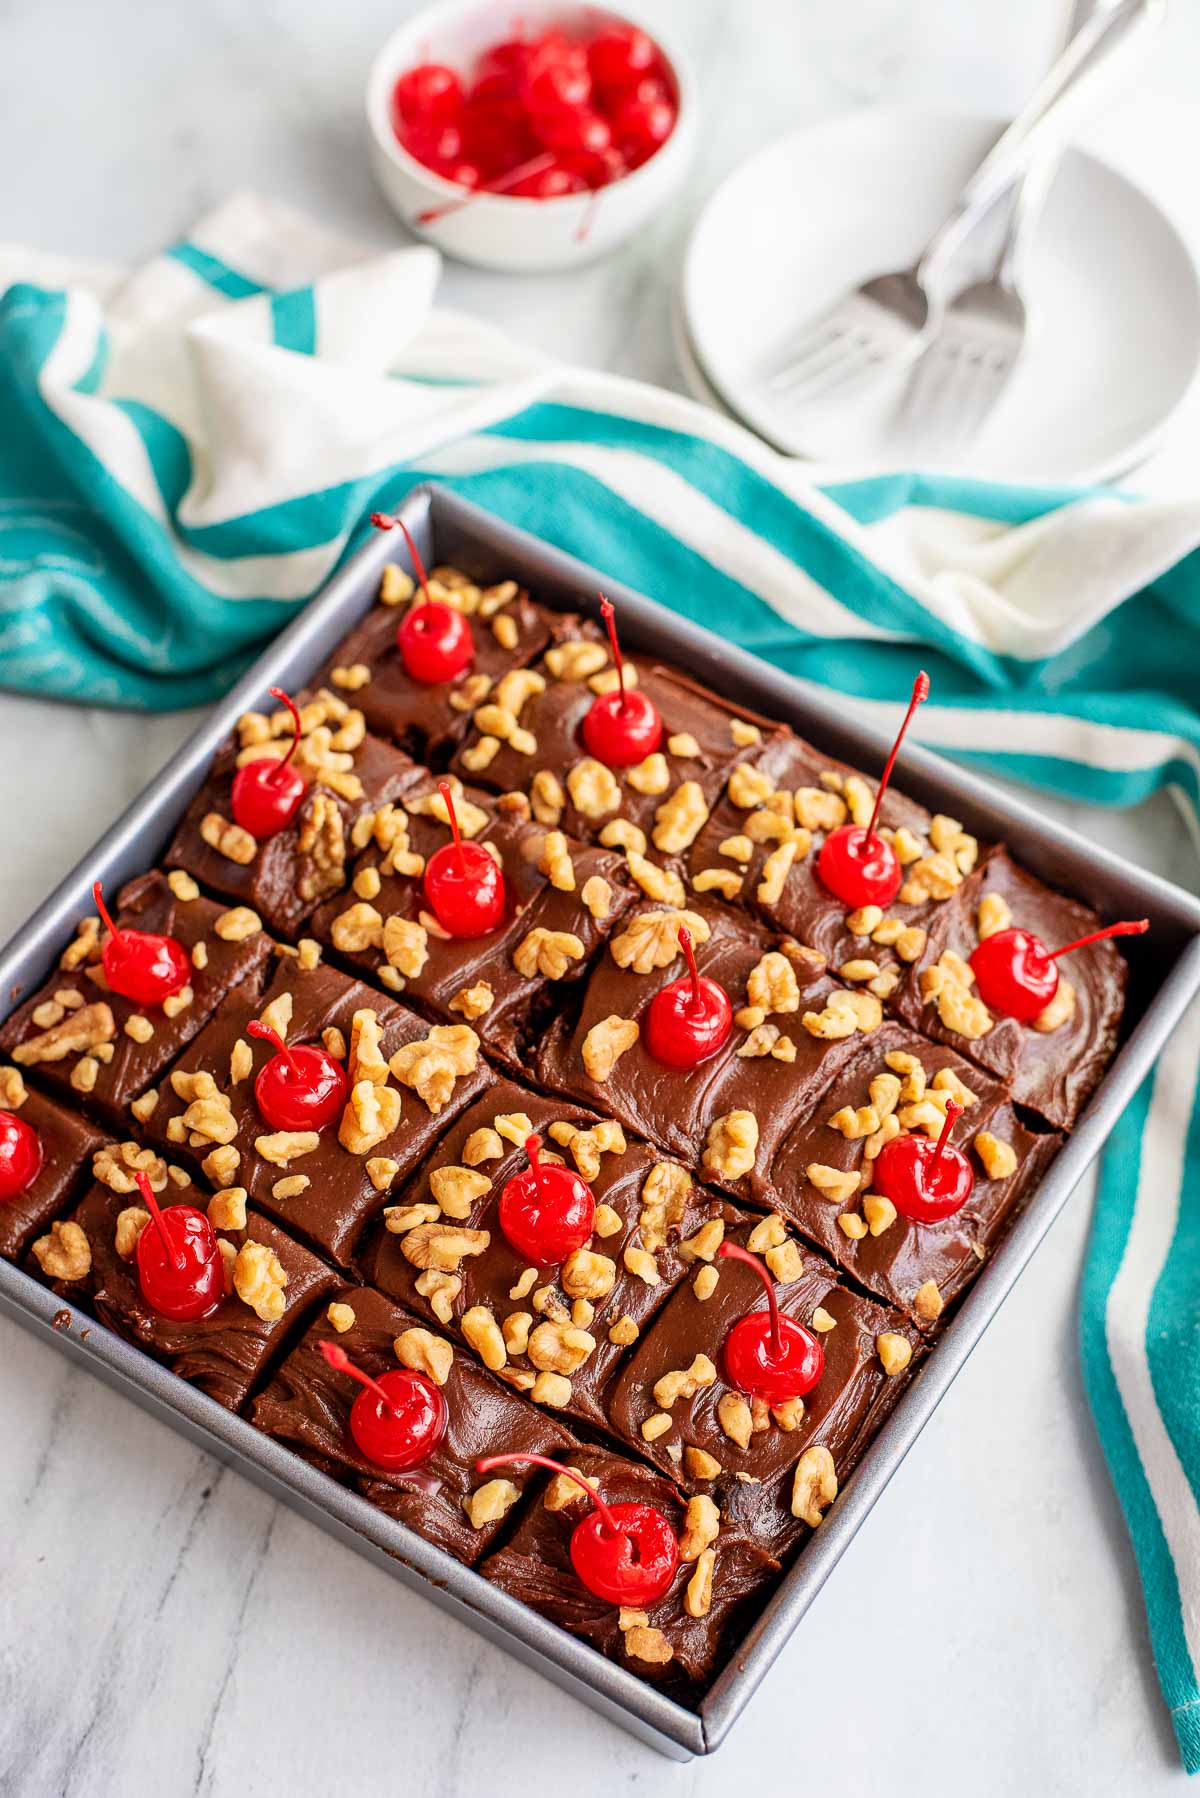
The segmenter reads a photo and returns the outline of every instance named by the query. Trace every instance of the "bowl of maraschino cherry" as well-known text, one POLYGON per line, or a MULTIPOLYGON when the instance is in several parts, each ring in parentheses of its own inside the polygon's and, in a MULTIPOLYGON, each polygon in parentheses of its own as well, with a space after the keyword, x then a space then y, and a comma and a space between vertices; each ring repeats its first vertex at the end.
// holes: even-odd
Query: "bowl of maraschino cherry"
POLYGON ((691 80, 678 52, 633 18, 604 9, 533 1, 510 14, 494 0, 448 0, 415 17, 394 34, 377 57, 368 82, 367 107, 374 166, 384 193, 407 225, 454 256, 493 268, 530 271, 574 267, 610 249, 656 215, 682 174, 693 142, 695 108, 691 80))

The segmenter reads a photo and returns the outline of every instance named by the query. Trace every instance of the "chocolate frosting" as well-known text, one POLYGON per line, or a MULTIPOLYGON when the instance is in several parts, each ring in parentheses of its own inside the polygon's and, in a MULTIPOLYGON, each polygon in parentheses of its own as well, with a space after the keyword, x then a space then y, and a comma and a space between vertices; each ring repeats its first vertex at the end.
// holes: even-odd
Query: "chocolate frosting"
MULTIPOLYGON (((871 958, 881 968, 904 967, 893 946, 850 934, 845 919, 854 912, 824 887, 817 872, 818 857, 829 830, 810 826, 811 847, 790 864, 778 898, 772 900, 761 891, 767 857, 779 846, 777 836, 751 842, 750 861, 738 860, 720 850, 734 838, 746 838, 751 821, 762 816, 763 800, 735 805, 727 779, 723 793, 690 852, 687 866, 691 882, 713 869, 743 876, 736 902, 757 913, 772 929, 788 934, 824 955, 832 969, 853 958, 871 958)), ((774 792, 793 796, 791 823, 823 814, 808 811, 804 789, 815 789, 818 804, 842 823, 854 823, 844 798, 846 781, 858 780, 873 802, 877 782, 792 736, 773 738, 747 759, 747 767, 764 776, 774 792)), ((889 786, 881 810, 881 828, 892 831, 904 828, 918 840, 922 856, 931 855, 929 812, 889 786)), ((924 926, 938 908, 938 902, 904 903, 897 898, 886 909, 886 916, 905 926, 924 926)), ((750 788, 744 784, 739 797, 749 797, 750 788)))
MULTIPOLYGON (((620 941, 615 936, 589 978, 579 1019, 558 1018, 545 1037, 537 1062, 540 1083, 618 1117, 626 1126, 658 1142, 692 1166, 699 1166, 710 1126, 721 1116, 742 1108, 753 1113, 760 1133, 755 1171, 764 1170, 790 1122, 805 1111, 848 1052, 845 1042, 814 1037, 800 1022, 805 1012, 819 1013, 838 983, 822 973, 820 958, 794 944, 785 947, 799 987, 799 1010, 770 1017, 795 1047, 795 1058, 787 1062, 772 1055, 738 1055, 750 1034, 735 1023, 725 1047, 695 1068, 681 1072, 654 1061, 640 1038, 620 1056, 605 1082, 589 1078, 582 1055, 588 1032, 608 1018, 641 1021, 655 993, 687 972, 681 949, 668 967, 643 974, 619 966, 611 951, 620 941)), ((699 973, 725 988, 735 1014, 748 1003, 748 977, 766 953, 786 946, 733 909, 707 899, 691 902, 687 910, 708 925, 708 939, 694 943, 699 973)), ((741 1197, 753 1196, 752 1179, 727 1179, 713 1167, 704 1176, 741 1197)), ((637 931, 639 919, 665 915, 662 908, 643 903, 624 918, 620 934, 637 931)))
POLYGON ((239 751, 236 740, 228 740, 215 758, 212 773, 192 803, 165 857, 168 866, 186 868, 206 887, 254 909, 269 927, 286 937, 295 937, 327 891, 340 890, 345 875, 323 874, 312 851, 302 851, 300 842, 319 798, 333 803, 339 816, 346 864, 351 860, 350 833, 354 822, 365 813, 401 797, 417 777, 410 759, 392 746, 368 734, 353 754, 353 772, 362 784, 361 796, 351 801, 324 784, 310 786, 293 821, 284 829, 258 843, 252 862, 242 865, 206 843, 200 833, 201 822, 210 812, 232 821, 232 782, 239 751))
POLYGON ((65 1210, 95 1152, 107 1139, 83 1118, 69 1112, 31 1088, 20 1107, 3 1106, 35 1130, 42 1148, 42 1163, 32 1184, 12 1199, 0 1199, 0 1257, 18 1262, 34 1239, 65 1210))
MULTIPOLYGON (((781 1311, 809 1326, 820 1308, 835 1322, 821 1334, 825 1370, 806 1399, 799 1427, 789 1431, 770 1420, 742 1450, 723 1430, 717 1409, 723 1397, 735 1391, 724 1379, 722 1349, 729 1330, 745 1312, 765 1309, 765 1294, 753 1271, 741 1263, 717 1259, 717 1289, 707 1298, 698 1297, 693 1280, 682 1283, 624 1367, 611 1392, 609 1414, 612 1430, 671 1477, 684 1477, 690 1489, 711 1493, 721 1510, 763 1548, 779 1558, 806 1527, 791 1511, 794 1468, 806 1448, 820 1444, 831 1452, 840 1488, 905 1384, 906 1374, 886 1375, 875 1342, 882 1332, 895 1332, 916 1346, 919 1333, 902 1317, 838 1283, 833 1269, 817 1254, 806 1254, 800 1278, 775 1288, 781 1311), (669 1428, 649 1442, 641 1426, 660 1410, 653 1387, 666 1373, 689 1369, 698 1353, 708 1356, 718 1370, 715 1381, 671 1405, 669 1428), (688 1473, 687 1448, 705 1450, 723 1470, 709 1482, 688 1473)), ((754 1226, 746 1223, 729 1237, 745 1246, 754 1226)))
MULTIPOLYGON (((778 1563, 738 1527, 722 1527, 715 1541, 711 1604, 705 1616, 692 1616, 686 1606, 688 1586, 696 1571, 695 1562, 681 1561, 673 1582, 661 1599, 646 1608, 648 1626, 662 1633, 673 1653, 667 1664, 647 1662, 630 1653, 625 1632, 620 1627, 621 1609, 592 1594, 577 1576, 570 1558, 571 1534, 593 1507, 582 1490, 562 1508, 548 1509, 544 1501, 554 1483, 548 1478, 526 1505, 510 1541, 480 1567, 483 1576, 609 1658, 682 1695, 711 1674, 730 1626, 753 1595, 780 1569, 778 1563)), ((685 1506, 671 1483, 650 1469, 600 1448, 573 1451, 566 1462, 597 1487, 608 1504, 646 1504, 665 1514, 678 1537, 685 1529, 685 1506)))
MULTIPOLYGON (((275 1133, 258 1110, 254 1091, 256 1076, 274 1052, 269 1044, 246 1034, 246 1024, 287 993, 293 999, 292 1018, 285 1033, 289 1046, 321 1042, 326 1030, 338 1030, 349 1046, 356 1011, 374 1010, 382 1030, 381 1053, 386 1060, 406 1044, 427 1039, 431 1027, 398 1003, 324 965, 306 972, 291 958, 282 962, 266 994, 253 985, 235 995, 177 1065, 176 1074, 210 1073, 226 1096, 237 1126, 232 1142, 240 1157, 233 1182, 246 1188, 254 1205, 345 1265, 364 1226, 388 1201, 386 1189, 377 1189, 368 1170, 369 1161, 388 1158, 396 1164, 395 1183, 405 1178, 422 1160, 447 1124, 488 1086, 491 1076, 480 1056, 473 1072, 458 1077, 442 1110, 434 1113, 414 1089, 392 1082, 402 1097, 399 1124, 390 1134, 363 1154, 352 1153, 341 1144, 337 1121, 322 1130, 317 1148, 283 1166, 258 1153, 256 1142, 275 1133), (253 1071, 235 1083, 230 1079, 231 1055, 239 1040, 250 1050, 253 1071), (294 1196, 275 1196, 281 1180, 303 1174, 310 1184, 294 1196)), ((215 1145, 204 1137, 193 1141, 181 1121, 191 1102, 169 1077, 159 1085, 159 1101, 144 1127, 149 1138, 168 1151, 202 1163, 215 1145)))
MULTIPOLYGON (((605 1428, 604 1392, 626 1349, 608 1334, 618 1319, 629 1320, 641 1332, 691 1265, 683 1244, 709 1217, 738 1218, 728 1203, 694 1182, 674 1163, 664 1171, 679 1184, 662 1187, 662 1215, 655 1206, 656 1186, 645 1187, 652 1170, 663 1165, 663 1155, 640 1138, 626 1138, 624 1147, 600 1154, 598 1173, 579 1151, 598 1207, 607 1207, 619 1222, 609 1235, 597 1230, 587 1247, 612 1262, 612 1290, 593 1300, 593 1315, 585 1326, 597 1345, 571 1379, 572 1394, 564 1413, 605 1428), (638 1250, 651 1254, 652 1264, 631 1272, 625 1259, 628 1252, 638 1268, 638 1250)), ((523 1136, 524 1126, 507 1124, 500 1157, 480 1162, 472 1169, 492 1183, 465 1214, 446 1221, 454 1226, 488 1233, 484 1253, 463 1257, 457 1270, 462 1286, 450 1303, 456 1329, 467 1312, 483 1305, 499 1323, 522 1312, 535 1327, 545 1316, 571 1317, 574 1296, 564 1287, 562 1267, 542 1266, 531 1284, 526 1260, 509 1244, 499 1224, 498 1205, 506 1182, 529 1165, 523 1147, 510 1139, 523 1136)), ((432 1156, 400 1196, 399 1208, 429 1203, 439 1170, 463 1166, 466 1143, 476 1133, 522 1115, 543 1138, 546 1150, 573 1162, 570 1148, 552 1135, 552 1125, 568 1123, 585 1132, 596 1126, 597 1117, 575 1106, 501 1080, 456 1121, 432 1156)), ((417 1292, 418 1269, 404 1252, 405 1237, 380 1228, 362 1258, 367 1280, 415 1311, 435 1320, 431 1300, 417 1292)), ((508 1372, 531 1381, 536 1370, 525 1353, 509 1354, 508 1372)), ((602 1214, 605 1229, 615 1221, 602 1214)))
POLYGON ((929 1329, 937 1318, 921 1314, 915 1303, 918 1290, 933 1280, 946 1306, 970 1284, 1063 1141, 1056 1133, 1034 1134, 1019 1121, 1003 1089, 944 1045, 931 1044, 900 1023, 889 1022, 867 1040, 822 1096, 812 1114, 798 1122, 775 1156, 762 1195, 857 1282, 885 1302, 902 1308, 921 1328, 929 1329), (886 1056, 897 1051, 917 1057, 932 1088, 939 1073, 949 1069, 975 1098, 954 1129, 952 1141, 968 1155, 976 1183, 962 1210, 934 1224, 897 1217, 884 1231, 855 1239, 848 1237, 837 1222, 841 1216, 863 1217, 863 1198, 871 1189, 865 1137, 846 1139, 828 1120, 845 1106, 856 1109, 870 1105, 870 1081, 888 1070, 886 1056), (868 1176, 849 1200, 834 1203, 808 1180, 807 1168, 813 1164, 868 1176), (984 1131, 1012 1147, 1017 1157, 1016 1171, 1006 1179, 990 1179, 974 1142, 984 1131))
MULTIPOLYGON (((356 861, 351 890, 324 904, 313 919, 312 930, 321 941, 337 943, 338 920, 355 904, 361 875, 369 892, 380 886, 369 902, 385 921, 394 915, 426 924, 426 959, 419 973, 401 976, 401 986, 410 1002, 446 1022, 461 1022, 466 1015, 487 1047, 512 1065, 519 1067, 532 1016, 559 996, 558 988, 581 977, 634 898, 620 854, 565 839, 573 886, 569 891, 554 885, 542 870, 547 832, 522 813, 498 809, 495 796, 467 787, 455 803, 461 823, 474 827, 467 833, 477 842, 487 842, 499 855, 510 905, 500 928, 478 938, 449 938, 428 927, 431 912, 424 890, 423 865, 452 839, 449 827, 423 809, 409 814, 409 851, 422 859, 421 874, 380 873, 389 857, 374 844, 356 861), (512 957, 532 932, 537 930, 574 936, 583 952, 569 959, 561 983, 539 973, 521 974, 512 957), (490 1008, 477 1018, 454 1003, 480 982, 487 982, 493 996, 490 1008), (589 881, 602 881, 608 886, 607 909, 597 917, 582 898, 589 881)), ((383 946, 338 952, 343 959, 371 974, 388 965, 383 946)), ((437 791, 432 777, 424 773, 405 803, 419 806, 437 791)))
MULTIPOLYGON (((370 1288, 347 1286, 332 1294, 332 1301, 350 1306, 356 1318, 350 1329, 336 1334, 322 1313, 253 1404, 252 1421, 263 1433, 286 1442, 335 1478, 467 1564, 476 1562, 506 1525, 503 1517, 474 1527, 464 1509, 464 1501, 491 1477, 475 1472, 475 1460, 491 1453, 537 1453, 559 1458, 574 1447, 571 1437, 548 1415, 515 1396, 457 1347, 443 1391, 449 1415, 444 1441, 423 1464, 410 1472, 386 1472, 360 1454, 348 1430, 349 1411, 360 1388, 349 1376, 330 1369, 316 1345, 323 1339, 336 1341, 355 1365, 374 1378, 399 1366, 393 1343, 405 1330, 425 1325, 370 1288)), ((510 1467, 502 1475, 521 1491, 535 1475, 536 1468, 510 1467)))
POLYGON ((979 942, 976 925, 980 902, 989 894, 1001 895, 1011 910, 1013 926, 1032 931, 1050 948, 1056 948, 1100 928, 1103 920, 1088 907, 1051 890, 1016 865, 1005 851, 999 851, 968 879, 931 924, 926 949, 897 992, 894 1006, 908 1022, 936 1041, 947 1043, 1010 1087, 1014 1100, 1036 1111, 1056 1128, 1070 1130, 1098 1083, 1116 1047, 1128 973, 1125 957, 1111 938, 1074 953, 1060 963, 1060 977, 1069 981, 1077 997, 1073 1015, 1053 1031, 1043 1032, 1009 1017, 998 1016, 988 1033, 971 1041, 942 1024, 936 1003, 922 1001, 919 975, 949 949, 967 961, 979 942))
POLYGON ((0 1047, 22 1065, 22 1071, 56 1090, 72 1106, 79 1104, 122 1130, 129 1129, 125 1109, 129 1101, 143 1093, 203 1027, 227 992, 262 968, 272 954, 270 940, 262 930, 239 942, 225 941, 213 929, 226 908, 203 897, 181 902, 172 892, 163 873, 156 871, 138 877, 122 890, 114 916, 117 926, 173 936, 190 955, 202 944, 204 967, 195 967, 190 979, 193 1001, 170 1018, 161 1007, 140 1006, 108 989, 100 962, 101 935, 94 955, 77 968, 60 969, 8 1019, 0 1033, 0 1047), (94 1087, 81 1093, 71 1082, 82 1056, 75 1052, 58 1059, 24 1059, 22 1049, 44 1033, 32 1014, 62 989, 74 989, 88 1005, 107 1005, 114 1024, 111 1060, 98 1062, 94 1087), (134 1016, 146 1017, 154 1032, 146 1042, 129 1035, 126 1026, 134 1016))
MULTIPOLYGON (((570 771, 589 757, 581 735, 582 722, 596 697, 588 679, 555 678, 552 653, 537 669, 546 681, 545 691, 531 696, 520 710, 519 723, 536 741, 536 750, 525 756, 505 742, 481 770, 475 761, 483 733, 475 726, 451 763, 457 773, 500 791, 529 791, 534 773, 541 768, 553 772, 563 787, 566 801, 559 825, 571 835, 594 840, 607 823, 619 817, 639 826, 651 839, 657 810, 682 781, 698 782, 709 806, 715 801, 729 768, 754 746, 733 740, 734 723, 749 725, 764 735, 780 728, 706 690, 678 671, 634 657, 625 662, 636 669, 639 688, 655 704, 663 723, 662 751, 670 779, 664 791, 641 792, 631 770, 615 771, 620 800, 602 812, 580 810, 570 794, 570 771), (672 752, 670 739, 685 735, 694 738, 697 754, 672 752)), ((563 617, 557 622, 559 642, 599 643, 600 635, 592 622, 563 617)), ((654 860, 662 860, 651 840, 646 851, 654 860)))
POLYGON ((440 757, 464 736, 470 725, 471 707, 462 697, 463 686, 474 676, 485 676, 492 685, 509 670, 527 665, 542 653, 551 635, 548 619, 523 590, 515 590, 513 599, 487 618, 467 617, 475 651, 472 663, 452 680, 430 685, 413 680, 407 673, 397 646, 397 631, 410 606, 377 604, 339 646, 314 684, 319 687, 332 685, 332 670, 363 664, 370 668, 370 682, 350 693, 351 703, 364 714, 370 732, 393 742, 415 758, 440 757), (503 649, 496 634, 499 619, 511 620, 518 636, 514 648, 503 649))
MULTIPOLYGON (((86 1286, 95 1315, 119 1335, 132 1342, 229 1409, 239 1410, 273 1354, 310 1308, 338 1286, 334 1271, 268 1220, 250 1211, 244 1231, 217 1230, 217 1236, 238 1249, 249 1240, 263 1245, 277 1257, 287 1277, 285 1311, 276 1322, 265 1321, 232 1291, 210 1315, 193 1321, 175 1321, 159 1315, 143 1301, 135 1259, 123 1261, 115 1247, 117 1217, 126 1207, 143 1206, 140 1193, 118 1194, 96 1183, 81 1202, 74 1219, 88 1235, 93 1265, 86 1286)), ((180 1202, 206 1211, 209 1194, 198 1188, 171 1185, 159 1198, 165 1209, 180 1202)))

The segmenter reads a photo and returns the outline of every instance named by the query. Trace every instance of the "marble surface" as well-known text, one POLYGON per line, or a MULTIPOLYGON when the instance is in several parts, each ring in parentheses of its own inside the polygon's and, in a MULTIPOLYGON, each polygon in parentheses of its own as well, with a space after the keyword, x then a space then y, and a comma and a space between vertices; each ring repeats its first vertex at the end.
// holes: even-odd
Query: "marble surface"
MULTIPOLYGON (((1080 1190, 716 1762, 677 1768, 638 1746, 5 1322, 0 1323, 0 1793, 27 1798, 135 1793, 391 1792, 508 1795, 553 1778, 579 1798, 620 1793, 714 1794, 735 1784, 861 1798, 950 1769, 954 1787, 975 1794, 1164 1794, 1184 1786, 1150 1662, 1134 1566, 1084 1402, 1076 1349, 1076 1298, 1091 1195, 1080 1190)), ((185 10, 124 0, 6 0, 0 61, 0 149, 11 172, 0 207, 0 236, 50 249, 131 259, 182 233, 196 214, 237 186, 256 185, 381 244, 398 231, 372 187, 360 141, 360 87, 370 55, 408 0, 362 0, 335 12, 317 0, 196 0, 185 10)), ((647 16, 671 22, 691 45, 709 107, 701 151, 682 205, 609 262, 575 275, 523 280, 449 269, 444 295, 568 357, 675 386, 668 290, 687 222, 724 171, 778 131, 845 107, 900 96, 998 110, 1019 100, 1051 46, 1055 9, 1042 0, 748 0, 644 0, 647 16)), ((0 800, 10 852, 0 860, 0 936, 7 935, 192 727, 194 716, 148 719, 45 705, 0 697, 0 800)), ((1162 182, 1194 163, 1200 120, 1189 99, 1200 75, 1200 18, 1180 5, 1144 79, 1179 155, 1159 160, 1162 182)), ((1071 816, 1097 838, 1195 888, 1197 856, 1166 799, 1127 817, 1071 816)))

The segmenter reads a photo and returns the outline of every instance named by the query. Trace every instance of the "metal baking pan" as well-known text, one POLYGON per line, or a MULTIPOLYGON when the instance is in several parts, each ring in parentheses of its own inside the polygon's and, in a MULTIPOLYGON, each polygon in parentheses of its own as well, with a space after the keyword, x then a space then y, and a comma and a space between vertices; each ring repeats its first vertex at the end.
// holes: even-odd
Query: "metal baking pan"
MULTIPOLYGON (((1131 977, 1123 1045, 1070 1139, 831 1509, 696 1712, 680 1705, 535 1614, 411 1531, 339 1486, 7 1263, 0 1262, 0 1307, 263 1487, 652 1746, 678 1760, 718 1748, 940 1400, 1200 988, 1200 901, 1061 829, 967 773, 916 747, 903 751, 897 780, 933 810, 950 810, 978 835, 1006 841, 1018 859, 1040 876, 1117 916, 1149 915, 1153 934, 1130 951, 1131 977)), ((45 977, 89 904, 91 883, 101 877, 111 890, 160 858, 221 741, 271 684, 300 689, 375 600, 382 564, 403 557, 397 536, 371 542, 281 636, 0 955, 0 1017, 45 977)), ((634 650, 676 661, 719 691, 781 721, 843 760, 877 769, 889 746, 878 733, 854 721, 852 704, 840 718, 798 682, 642 596, 607 581, 606 590, 620 601, 623 639, 634 650)), ((425 556, 492 579, 513 575, 552 608, 597 610, 597 574, 452 495, 422 487, 409 494, 401 510, 425 556)))

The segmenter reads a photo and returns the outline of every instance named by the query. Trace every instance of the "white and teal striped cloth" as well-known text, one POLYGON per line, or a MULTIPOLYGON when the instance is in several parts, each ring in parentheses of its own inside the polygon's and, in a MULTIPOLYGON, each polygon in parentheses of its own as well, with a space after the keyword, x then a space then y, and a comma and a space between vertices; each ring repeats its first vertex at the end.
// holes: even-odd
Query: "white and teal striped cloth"
MULTIPOLYGON (((438 258, 422 248, 374 256, 246 196, 201 223, 189 238, 132 275, 0 249, 0 683, 82 702, 164 709, 212 699, 363 539, 370 510, 388 507, 418 480, 435 479, 807 680, 851 695, 859 709, 891 721, 919 651, 936 695, 916 720, 921 739, 955 757, 1075 798, 1127 806, 1165 787, 1194 827, 1200 792, 1200 504, 999 488, 909 475, 814 485, 805 473, 718 416, 662 390, 554 365, 474 321, 434 310, 438 258)), ((1083 1356, 1092 1403, 1140 1563, 1159 1673, 1189 1770, 1200 1764, 1200 1018, 1189 1017, 1119 1128, 1106 1160, 1084 1290, 1083 1356)))

